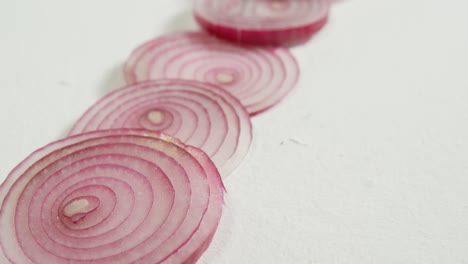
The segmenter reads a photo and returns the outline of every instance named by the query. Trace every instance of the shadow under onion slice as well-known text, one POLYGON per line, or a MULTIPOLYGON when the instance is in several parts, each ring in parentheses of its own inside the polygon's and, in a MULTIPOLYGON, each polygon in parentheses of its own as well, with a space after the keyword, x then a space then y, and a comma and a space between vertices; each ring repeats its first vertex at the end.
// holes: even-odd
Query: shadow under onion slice
POLYGON ((223 177, 228 176, 242 161, 249 149, 252 137, 252 128, 249 115, 237 99, 221 88, 209 84, 185 80, 157 80, 132 84, 109 93, 92 106, 75 124, 69 134, 72 135, 90 131, 121 128, 142 128, 164 133, 180 140, 186 144, 194 146, 201 149, 213 160, 223 177))
POLYGON ((128 83, 134 83, 139 81, 166 78, 195 80, 220 86, 239 99, 251 115, 255 115, 268 109, 281 101, 296 85, 300 71, 296 60, 287 48, 240 46, 216 38, 204 32, 182 32, 162 36, 145 43, 133 51, 126 63, 125 70, 126 79, 128 83))
POLYGON ((0 188, 0 246, 0 259, 15 263, 195 263, 208 246, 216 230, 222 212, 224 188, 218 170, 203 151, 161 134, 145 130, 120 129, 85 133, 54 142, 34 152, 12 171, 0 188))
POLYGON ((285 46, 290 46, 302 44, 306 42, 327 23, 331 0, 251 0, 247 1, 243 0, 195 0, 194 7, 194 16, 198 23, 208 32, 218 37, 237 43, 243 44, 285 46))

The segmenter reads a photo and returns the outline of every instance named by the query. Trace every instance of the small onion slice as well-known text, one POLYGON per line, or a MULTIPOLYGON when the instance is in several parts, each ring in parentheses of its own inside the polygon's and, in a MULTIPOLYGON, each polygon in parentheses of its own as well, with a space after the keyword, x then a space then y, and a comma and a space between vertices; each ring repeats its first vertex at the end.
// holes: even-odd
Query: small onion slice
POLYGON ((247 153, 252 139, 252 129, 249 114, 237 99, 221 88, 209 84, 184 80, 158 80, 138 83, 114 91, 105 96, 90 108, 74 125, 69 134, 72 135, 90 131, 123 128, 142 128, 162 132, 177 138, 183 142, 201 149, 213 160, 223 177, 229 175, 241 162, 247 153))
POLYGON ((194 9, 194 16, 198 23, 207 31, 221 38, 243 44, 266 45, 278 45, 289 46, 302 44, 306 42, 327 23, 331 0, 251 0, 247 1, 243 0, 195 0, 194 9))
POLYGON ((175 33, 157 38, 146 43, 137 48, 128 59, 125 70, 127 82, 132 83, 144 80, 167 78, 186 79, 209 83, 220 86, 238 98, 252 116, 259 113, 273 106, 283 99, 295 86, 299 76, 299 68, 295 59, 287 48, 264 48, 240 46, 223 41, 202 32, 185 32, 183 33, 175 33))
POLYGON ((195 263, 212 239, 217 227, 222 211, 224 188, 220 177, 213 163, 201 150, 183 144, 175 139, 151 131, 122 129, 85 133, 54 142, 33 153, 11 172, 0 189, 0 243, 2 251, 0 259, 13 263, 195 263))

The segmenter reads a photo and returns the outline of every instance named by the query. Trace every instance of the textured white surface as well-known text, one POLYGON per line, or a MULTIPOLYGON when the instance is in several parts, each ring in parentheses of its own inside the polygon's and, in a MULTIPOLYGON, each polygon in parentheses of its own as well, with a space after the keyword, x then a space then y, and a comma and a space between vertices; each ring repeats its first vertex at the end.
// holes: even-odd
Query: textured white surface
MULTIPOLYGON (((345 0, 334 4, 331 21, 324 31, 306 46, 294 49, 303 71, 300 87, 278 107, 254 119, 255 139, 247 160, 226 182, 228 192, 226 210, 221 227, 211 247, 200 263, 468 263, 468 21, 466 1, 345 0)), ((99 97, 123 83, 121 65, 133 48, 153 36, 179 29, 194 28, 189 15, 189 0, 110 1, 15 0, 0 2, 0 180, 29 153, 41 146, 64 135, 76 118, 99 97)))

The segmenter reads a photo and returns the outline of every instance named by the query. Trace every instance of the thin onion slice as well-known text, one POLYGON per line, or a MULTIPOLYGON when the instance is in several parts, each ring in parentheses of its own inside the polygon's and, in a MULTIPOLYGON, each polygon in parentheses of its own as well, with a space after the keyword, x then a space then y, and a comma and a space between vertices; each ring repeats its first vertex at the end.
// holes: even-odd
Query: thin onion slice
POLYGON ((69 134, 72 135, 90 131, 123 128, 142 128, 162 132, 177 138, 183 142, 201 149, 213 160, 223 177, 229 175, 241 162, 247 153, 252 139, 252 129, 249 114, 237 99, 221 88, 209 84, 184 80, 159 80, 137 83, 114 91, 105 96, 90 108, 75 124, 69 134))
POLYGON ((240 46, 223 41, 202 32, 186 32, 167 35, 152 40, 140 46, 132 53, 127 62, 125 70, 127 82, 132 83, 144 80, 167 78, 186 79, 209 83, 220 86, 238 98, 250 114, 254 115, 264 111, 281 101, 295 86, 299 76, 299 68, 297 62, 288 49, 284 48, 264 48, 240 46))
POLYGON ((215 232, 222 212, 224 187, 215 166, 201 150, 183 144, 177 140, 151 131, 122 129, 93 132, 70 137, 50 144, 32 154, 13 170, 0 188, 0 243, 4 259, 14 263, 194 263, 207 247, 215 232))
POLYGON ((194 9, 194 16, 198 23, 207 31, 221 38, 243 44, 266 45, 278 45, 289 46, 302 44, 306 42, 327 23, 331 0, 214 0, 195 0, 194 9))

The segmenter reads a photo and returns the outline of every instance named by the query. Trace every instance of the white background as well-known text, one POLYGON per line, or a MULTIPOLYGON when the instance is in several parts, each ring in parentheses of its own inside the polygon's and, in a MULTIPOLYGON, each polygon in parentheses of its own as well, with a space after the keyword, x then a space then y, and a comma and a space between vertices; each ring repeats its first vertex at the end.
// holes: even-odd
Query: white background
MULTIPOLYGON (((212 245, 200 262, 205 263, 456 263, 468 263, 468 5, 466 1, 442 0, 344 0, 334 5, 329 25, 306 46, 294 49, 303 73, 298 89, 274 109, 254 118, 254 141, 250 154, 241 167, 227 179, 227 205, 220 229, 212 245)), ((101 96, 122 84, 122 64, 132 49, 147 39, 168 32, 196 27, 190 19, 190 1, 176 0, 126 1, 0 0, 0 180, 29 153, 51 141, 62 137, 81 113, 101 96)))

